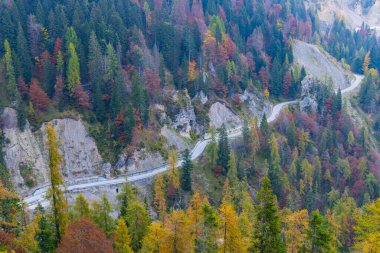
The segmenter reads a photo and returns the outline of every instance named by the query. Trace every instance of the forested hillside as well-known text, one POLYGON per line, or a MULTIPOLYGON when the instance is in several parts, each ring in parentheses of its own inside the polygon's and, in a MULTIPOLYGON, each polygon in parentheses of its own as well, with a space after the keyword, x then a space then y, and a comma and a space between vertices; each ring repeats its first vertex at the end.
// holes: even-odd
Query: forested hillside
MULTIPOLYGON (((30 210, 17 193, 3 156, 0 151, 0 252, 195 252, 380 252, 380 157, 375 145, 380 136, 380 43, 377 35, 364 25, 357 31, 350 31, 342 20, 338 20, 326 31, 320 31, 317 13, 313 8, 307 9, 302 0, 90 0, 0 0, 0 110, 9 107, 16 109, 19 130, 31 127, 37 131, 45 122, 47 155, 50 182, 47 197, 51 205, 30 210), (48 122, 52 119, 78 117, 84 121, 103 158, 114 165, 121 153, 131 154, 140 149, 160 153, 168 162, 168 171, 140 184, 126 184, 116 189, 117 203, 111 203, 105 194, 92 201, 79 192, 73 205, 69 205, 62 169, 64 162, 57 133, 48 122), (293 48, 295 40, 313 43, 329 52, 345 70, 366 75, 359 91, 350 101, 368 115, 367 125, 358 125, 350 116, 349 96, 343 96, 338 84, 334 84, 320 76, 310 77, 304 67, 294 63, 293 48), (181 152, 163 145, 165 137, 159 134, 190 102, 194 109, 196 128, 191 128, 188 140, 190 146, 207 133, 212 137, 200 159, 192 161, 190 150, 181 152), (301 103, 285 109, 273 124, 269 124, 265 112, 259 119, 250 113, 249 104, 253 96, 264 103, 300 99, 301 103), (237 123, 242 122, 242 138, 229 139, 226 125, 216 129, 209 112, 214 102, 225 104, 237 123)), ((31 172, 24 165, 22 173, 33 182, 31 172)), ((0 133, 1 148, 9 141, 0 133)), ((116 170, 110 176, 119 176, 116 170)))

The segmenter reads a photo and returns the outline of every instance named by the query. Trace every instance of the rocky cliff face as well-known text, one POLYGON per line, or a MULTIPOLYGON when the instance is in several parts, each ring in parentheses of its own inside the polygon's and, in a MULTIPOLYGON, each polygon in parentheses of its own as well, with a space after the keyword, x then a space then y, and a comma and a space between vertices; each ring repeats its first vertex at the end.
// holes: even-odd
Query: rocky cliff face
POLYGON ((208 115, 210 119, 210 125, 214 126, 215 128, 219 128, 224 124, 227 129, 232 129, 242 125, 242 122, 240 118, 236 115, 222 103, 217 102, 211 105, 208 115))
MULTIPOLYGON (((28 123, 24 131, 20 131, 17 126, 17 116, 16 111, 10 108, 6 108, 2 114, 3 130, 5 141, 3 148, 5 164, 10 172, 14 184, 15 190, 22 194, 36 186, 45 184, 49 182, 48 153, 46 146, 46 123, 39 130, 32 132, 28 123)), ((75 179, 81 177, 92 176, 101 174, 101 169, 103 162, 93 139, 89 136, 87 131, 81 120, 67 119, 56 119, 47 123, 52 125, 57 132, 60 143, 60 150, 63 156, 63 174, 66 180, 75 179)))

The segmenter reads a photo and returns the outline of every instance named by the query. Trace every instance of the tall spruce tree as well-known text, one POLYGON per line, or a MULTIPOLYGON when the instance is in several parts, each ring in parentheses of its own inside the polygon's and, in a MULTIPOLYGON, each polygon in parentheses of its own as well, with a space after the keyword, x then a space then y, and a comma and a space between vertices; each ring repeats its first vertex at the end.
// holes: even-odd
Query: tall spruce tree
POLYGON ((101 48, 97 40, 96 36, 93 31, 90 36, 89 43, 88 66, 88 74, 90 83, 91 83, 93 95, 93 101, 94 109, 96 113, 98 120, 102 122, 105 118, 105 106, 102 97, 104 90, 104 86, 103 75, 104 73, 103 68, 102 55, 101 48))
POLYGON ((335 251, 332 245, 333 237, 332 233, 330 229, 328 221, 320 214, 318 210, 313 212, 312 213, 309 221, 309 225, 310 229, 307 232, 307 241, 309 241, 309 245, 306 245, 307 252, 316 253, 326 253, 335 252, 335 251))
POLYGON ((223 124, 220 130, 219 134, 218 153, 218 158, 217 163, 220 167, 221 165, 223 175, 226 175, 228 171, 228 164, 230 153, 230 149, 228 139, 227 131, 225 125, 223 124))
POLYGON ((192 188, 191 183, 191 173, 193 166, 191 159, 191 155, 189 150, 187 148, 184 152, 183 157, 183 164, 182 166, 180 179, 182 191, 183 190, 187 192, 191 192, 192 188))
POLYGON ((275 253, 280 252, 285 252, 285 247, 281 235, 280 221, 278 211, 278 207, 277 203, 276 196, 272 193, 270 180, 266 176, 263 180, 262 186, 260 190, 257 195, 257 202, 255 206, 255 219, 253 237, 253 243, 249 250, 251 252, 275 253))
POLYGON ((67 65, 67 87, 69 91, 73 94, 74 90, 75 90, 76 86, 80 85, 80 73, 79 60, 74 44, 70 42, 68 46, 69 58, 67 65))

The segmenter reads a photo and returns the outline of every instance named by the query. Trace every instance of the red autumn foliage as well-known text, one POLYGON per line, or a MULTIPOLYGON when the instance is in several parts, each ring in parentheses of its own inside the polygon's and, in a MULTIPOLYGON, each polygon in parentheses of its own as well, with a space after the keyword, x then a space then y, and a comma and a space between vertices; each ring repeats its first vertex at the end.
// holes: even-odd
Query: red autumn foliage
POLYGON ((77 102, 79 106, 80 106, 85 109, 88 109, 90 106, 89 97, 87 93, 83 88, 83 86, 79 85, 75 87, 74 91, 74 95, 77 102))
POLYGON ((55 65, 57 62, 58 51, 59 52, 60 50, 62 54, 62 39, 58 37, 55 42, 54 47, 54 56, 53 61, 55 65))
POLYGON ((222 167, 218 165, 217 167, 216 165, 214 169, 213 170, 216 177, 217 175, 217 177, 221 175, 222 171, 222 167))
POLYGON ((159 75, 153 70, 149 68, 147 68, 144 73, 144 79, 145 85, 147 89, 149 95, 151 99, 155 100, 159 97, 160 91, 160 85, 161 81, 159 75))
POLYGON ((45 110, 48 108, 49 104, 49 98, 48 96, 42 88, 40 88, 35 80, 32 80, 30 85, 29 96, 32 103, 35 108, 39 110, 45 110))
POLYGON ((112 241, 108 240, 103 233, 97 226, 94 222, 87 218, 81 218, 75 221, 74 221, 68 226, 67 231, 63 237, 57 249, 57 253, 65 253, 69 252, 84 253, 93 252, 104 253, 113 252, 112 241))
POLYGON ((24 99, 28 96, 29 90, 29 89, 23 77, 19 77, 18 80, 18 87, 21 93, 21 95, 24 99))

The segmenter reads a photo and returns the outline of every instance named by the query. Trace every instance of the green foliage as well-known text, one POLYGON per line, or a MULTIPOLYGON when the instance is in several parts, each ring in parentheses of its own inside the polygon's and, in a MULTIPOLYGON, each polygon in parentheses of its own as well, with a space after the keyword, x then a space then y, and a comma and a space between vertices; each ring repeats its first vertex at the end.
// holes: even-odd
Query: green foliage
POLYGON ((108 237, 114 232, 115 226, 115 222, 111 215, 112 208, 110 203, 106 195, 104 194, 103 194, 99 202, 97 201, 93 202, 92 207, 92 218, 94 221, 103 231, 108 237))
POLYGON ((228 139, 227 131, 225 125, 223 124, 221 128, 219 133, 218 152, 218 157, 217 164, 222 168, 222 172, 225 176, 227 174, 228 170, 228 163, 230 155, 230 149, 228 139))
POLYGON ((192 191, 191 180, 191 176, 193 165, 191 159, 191 155, 189 150, 187 148, 184 152, 183 157, 183 163, 182 165, 180 179, 182 191, 183 190, 187 192, 191 192, 192 191))
POLYGON ((67 66, 67 87, 70 92, 73 93, 76 86, 80 85, 80 77, 79 60, 74 44, 70 42, 68 45, 69 54, 69 58, 67 66))

